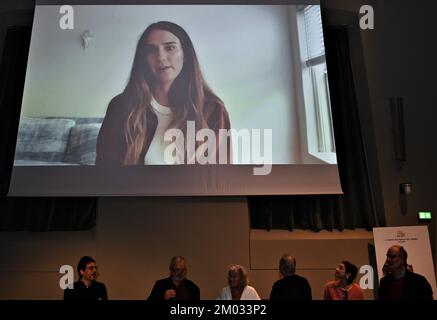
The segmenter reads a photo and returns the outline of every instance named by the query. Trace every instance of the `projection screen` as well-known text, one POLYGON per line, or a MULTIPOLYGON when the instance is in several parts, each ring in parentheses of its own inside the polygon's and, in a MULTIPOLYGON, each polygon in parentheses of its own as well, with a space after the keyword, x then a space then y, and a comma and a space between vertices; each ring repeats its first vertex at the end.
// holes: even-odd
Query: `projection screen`
POLYGON ((37 1, 35 10, 14 163, 9 196, 85 196, 196 195, 341 194, 336 157, 319 1, 289 1, 285 4, 199 4, 159 4, 141 1, 81 1, 67 5, 60 1, 37 1))

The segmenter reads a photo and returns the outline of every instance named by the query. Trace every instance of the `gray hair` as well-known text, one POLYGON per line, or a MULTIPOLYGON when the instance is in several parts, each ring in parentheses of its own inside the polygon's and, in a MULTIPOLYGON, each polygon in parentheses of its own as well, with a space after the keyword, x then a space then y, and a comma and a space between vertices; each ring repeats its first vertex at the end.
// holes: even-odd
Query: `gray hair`
POLYGON ((292 256, 288 254, 284 254, 280 259, 279 264, 279 270, 282 275, 285 276, 294 274, 296 269, 296 259, 292 256))
POLYGON ((184 262, 186 264, 185 258, 182 256, 173 256, 171 259, 169 268, 172 269, 175 265, 178 260, 180 260, 184 262))
POLYGON ((229 278, 231 274, 236 273, 239 275, 241 282, 241 284, 243 288, 247 286, 248 284, 248 274, 246 270, 243 266, 239 265, 230 265, 228 271, 228 278, 229 278))

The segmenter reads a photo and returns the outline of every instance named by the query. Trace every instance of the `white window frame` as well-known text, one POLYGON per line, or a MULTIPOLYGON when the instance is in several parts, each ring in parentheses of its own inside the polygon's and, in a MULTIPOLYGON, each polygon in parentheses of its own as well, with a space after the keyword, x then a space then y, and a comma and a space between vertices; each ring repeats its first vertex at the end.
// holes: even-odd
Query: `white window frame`
POLYGON ((303 10, 306 6, 289 7, 289 8, 290 24, 291 42, 294 59, 293 63, 295 66, 295 88, 298 110, 300 127, 302 160, 303 163, 321 163, 336 164, 337 160, 335 149, 335 142, 332 121, 327 73, 325 73, 324 78, 326 94, 328 106, 328 110, 323 110, 319 104, 315 74, 313 67, 327 62, 324 54, 312 58, 307 60, 307 51, 305 23, 303 15, 303 10))

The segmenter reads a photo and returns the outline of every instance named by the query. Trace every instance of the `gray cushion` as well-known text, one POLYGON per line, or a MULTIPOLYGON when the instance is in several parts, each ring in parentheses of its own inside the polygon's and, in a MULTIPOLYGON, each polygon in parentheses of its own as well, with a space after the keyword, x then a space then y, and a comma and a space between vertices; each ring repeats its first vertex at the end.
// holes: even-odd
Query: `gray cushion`
POLYGON ((71 128, 75 125, 75 121, 68 119, 47 119, 23 117, 20 120, 17 141, 15 157, 16 160, 29 160, 53 162, 59 162, 63 161, 64 155, 66 150, 71 128))
MULTIPOLYGON (((102 123, 103 119, 104 118, 98 117, 90 117, 86 118, 82 117, 69 117, 68 119, 75 121, 76 125, 94 123, 102 123)), ((56 117, 46 117, 46 119, 64 119, 66 118, 56 117)))
POLYGON ((94 165, 96 157, 96 142, 97 138, 101 125, 100 123, 90 123, 88 124, 83 124, 77 125, 71 129, 70 137, 65 158, 64 159, 65 162, 73 163, 77 163, 83 165, 94 165))
POLYGON ((85 124, 95 123, 99 123, 101 124, 103 120, 103 118, 70 118, 75 121, 76 125, 85 124))
POLYGON ((73 166, 78 165, 73 163, 59 162, 48 162, 44 161, 28 160, 15 160, 14 163, 15 166, 73 166))

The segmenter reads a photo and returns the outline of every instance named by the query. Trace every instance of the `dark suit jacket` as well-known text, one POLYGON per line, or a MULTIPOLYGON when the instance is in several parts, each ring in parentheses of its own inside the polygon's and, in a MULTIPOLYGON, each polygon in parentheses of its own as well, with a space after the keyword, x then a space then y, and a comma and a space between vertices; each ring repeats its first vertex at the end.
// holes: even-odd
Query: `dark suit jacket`
MULTIPOLYGON (((177 289, 173 283, 170 277, 163 279, 156 281, 156 282, 147 300, 164 300, 164 295, 166 290, 172 289, 177 291, 177 289)), ((185 278, 178 287, 185 286, 188 292, 190 300, 200 300, 200 291, 197 285, 193 282, 185 278)), ((177 296, 175 300, 178 300, 177 296)))
POLYGON ((270 300, 312 300, 311 288, 307 280, 303 277, 296 275, 291 275, 283 278, 275 282, 272 288, 270 296, 270 300))
MULTIPOLYGON (((433 294, 431 286, 424 276, 414 273, 413 273, 406 270, 403 288, 402 288, 401 300, 433 300, 433 294)), ((395 280, 393 276, 387 275, 380 280, 379 297, 380 300, 391 300, 391 286, 393 281, 395 280)))
POLYGON ((108 300, 107 290, 105 285, 102 283, 97 281, 93 281, 89 287, 87 288, 83 281, 76 281, 73 286, 74 289, 64 289, 64 300, 108 300))

